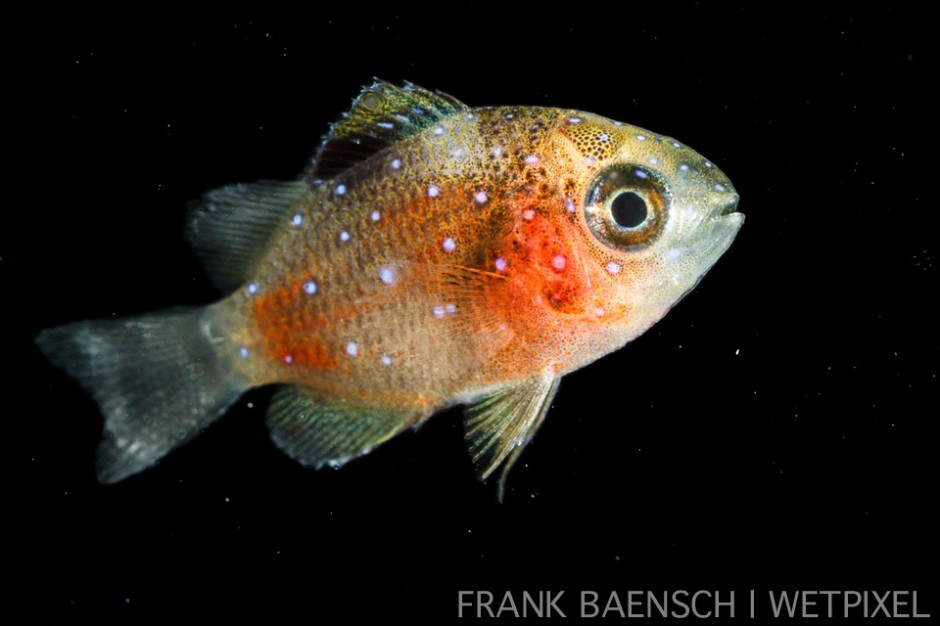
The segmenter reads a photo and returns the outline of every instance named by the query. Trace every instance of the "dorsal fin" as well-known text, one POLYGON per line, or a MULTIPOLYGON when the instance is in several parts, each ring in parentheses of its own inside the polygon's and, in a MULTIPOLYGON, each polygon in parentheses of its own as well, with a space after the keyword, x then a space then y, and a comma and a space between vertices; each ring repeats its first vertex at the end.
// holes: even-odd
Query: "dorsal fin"
POLYGON ((288 220, 289 211, 308 189, 304 182, 259 181, 254 183, 232 185, 210 191, 200 199, 191 203, 187 235, 213 284, 223 292, 230 292, 249 278, 263 253, 266 243, 274 231, 288 220))
POLYGON ((467 106, 454 98, 440 92, 432 92, 407 82, 402 88, 377 79, 371 85, 364 87, 353 103, 351 110, 332 126, 319 151, 311 170, 306 177, 309 181, 329 179, 387 147, 420 132, 426 128, 456 113, 468 110, 467 106))

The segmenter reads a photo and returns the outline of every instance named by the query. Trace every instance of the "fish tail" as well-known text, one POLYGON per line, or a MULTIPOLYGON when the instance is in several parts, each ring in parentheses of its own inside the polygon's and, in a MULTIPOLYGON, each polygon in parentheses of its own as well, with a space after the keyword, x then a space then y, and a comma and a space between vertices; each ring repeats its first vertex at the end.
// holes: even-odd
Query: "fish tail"
POLYGON ((219 330, 209 309, 176 309, 123 319, 78 322, 44 330, 36 337, 37 344, 49 359, 79 381, 93 396, 105 417, 104 438, 98 449, 97 476, 102 483, 114 483, 152 466, 171 450, 193 437, 224 413, 249 385, 235 366, 229 342, 219 330))

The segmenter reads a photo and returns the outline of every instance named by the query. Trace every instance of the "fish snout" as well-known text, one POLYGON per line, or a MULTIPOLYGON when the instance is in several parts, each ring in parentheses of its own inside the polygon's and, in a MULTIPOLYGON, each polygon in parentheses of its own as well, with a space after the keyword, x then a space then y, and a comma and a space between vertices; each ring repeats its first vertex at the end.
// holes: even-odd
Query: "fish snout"
POLYGON ((729 189, 724 191, 719 191, 713 192, 709 202, 709 213, 711 218, 722 218, 736 213, 740 198, 739 193, 729 189))

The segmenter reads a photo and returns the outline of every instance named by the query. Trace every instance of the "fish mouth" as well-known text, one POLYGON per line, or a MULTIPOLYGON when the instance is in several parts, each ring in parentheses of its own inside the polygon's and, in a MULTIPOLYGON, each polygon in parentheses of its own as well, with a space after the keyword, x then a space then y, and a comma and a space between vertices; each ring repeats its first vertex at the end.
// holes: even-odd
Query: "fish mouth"
POLYGON ((736 210, 738 203, 738 199, 736 198, 729 202, 719 209, 718 216, 726 216, 738 213, 736 210))
POLYGON ((715 213, 712 218, 713 222, 718 230, 724 232, 729 233, 732 239, 744 222, 746 216, 742 213, 737 211, 738 201, 739 199, 736 197, 720 207, 715 213))

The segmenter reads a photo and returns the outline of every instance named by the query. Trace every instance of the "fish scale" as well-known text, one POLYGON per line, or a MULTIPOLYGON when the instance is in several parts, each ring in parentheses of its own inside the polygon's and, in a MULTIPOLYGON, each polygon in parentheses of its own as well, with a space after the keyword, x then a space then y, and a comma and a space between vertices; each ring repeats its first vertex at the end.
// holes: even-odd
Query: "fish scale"
POLYGON ((465 437, 481 479, 501 467, 500 496, 506 474, 544 419, 562 377, 640 336, 693 287, 730 245, 743 222, 732 185, 718 168, 684 145, 645 130, 588 113, 541 107, 468 107, 451 97, 409 84, 399 87, 379 81, 363 89, 349 113, 332 127, 310 168, 295 182, 234 185, 207 193, 194 207, 188 232, 214 283, 229 295, 206 308, 170 311, 123 320, 79 322, 43 331, 37 341, 46 354, 89 388, 105 415, 105 438, 99 450, 99 479, 112 483, 144 469, 223 414, 247 388, 279 385, 268 410, 267 425, 276 444, 301 464, 339 467, 449 406, 466 403, 465 437))

